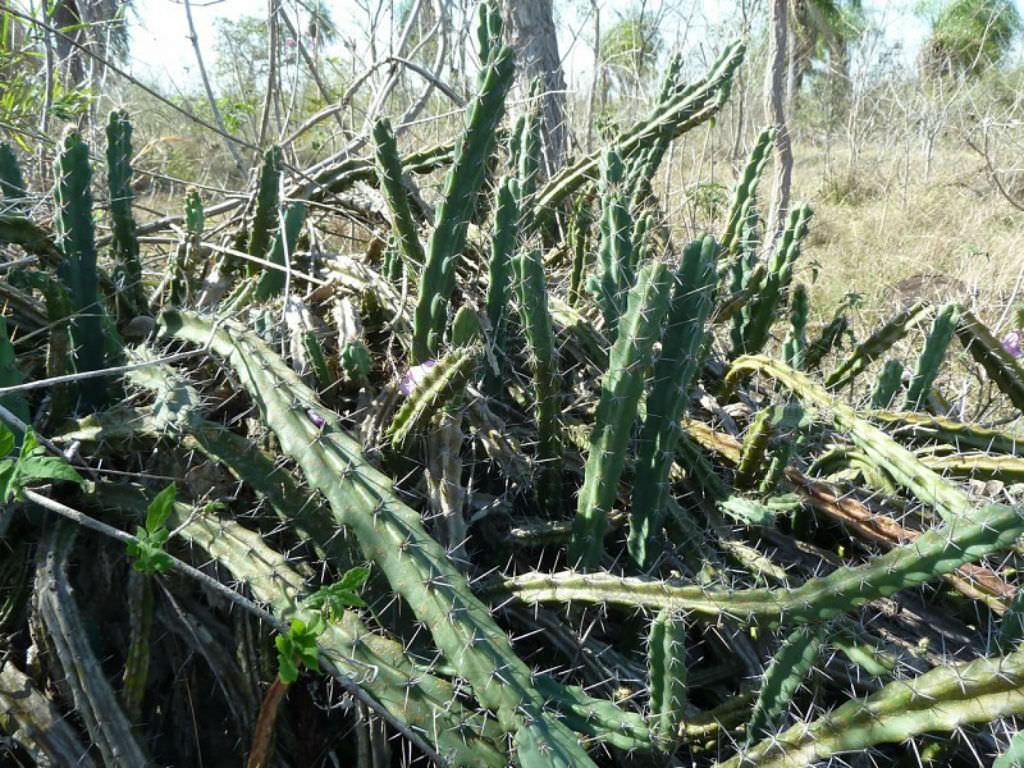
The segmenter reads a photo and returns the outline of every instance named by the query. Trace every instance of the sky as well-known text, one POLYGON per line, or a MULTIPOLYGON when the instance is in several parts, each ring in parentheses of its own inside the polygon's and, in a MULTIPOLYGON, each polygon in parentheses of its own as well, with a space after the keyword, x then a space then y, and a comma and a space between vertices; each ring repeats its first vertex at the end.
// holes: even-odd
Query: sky
MULTIPOLYGON (((136 12, 129 17, 132 40, 130 71, 148 83, 157 85, 168 91, 197 88, 199 84, 195 56, 189 41, 185 10, 181 0, 135 0, 136 12)), ((701 38, 702 30, 721 22, 736 11, 738 0, 646 0, 648 7, 657 7, 659 2, 680 9, 669 17, 678 20, 675 30, 662 32, 669 47, 681 44, 685 48, 701 38)), ((267 5, 265 0, 191 0, 192 14, 207 70, 212 71, 215 54, 214 21, 219 18, 236 18, 242 15, 265 15, 267 5)), ((926 33, 925 24, 911 13, 912 1, 897 3, 870 0, 864 4, 874 15, 889 42, 902 42, 908 58, 914 55, 926 33)), ((570 45, 576 18, 575 7, 588 7, 588 0, 554 0, 556 11, 563 20, 560 41, 571 88, 573 81, 589 81, 587 71, 592 69, 592 59, 587 44, 570 45)), ((366 16, 354 0, 325 0, 343 34, 356 34, 351 26, 366 16)), ((602 26, 612 23, 622 9, 638 4, 639 0, 601 0, 602 26)), ((584 32, 590 31, 584 23, 584 32)))

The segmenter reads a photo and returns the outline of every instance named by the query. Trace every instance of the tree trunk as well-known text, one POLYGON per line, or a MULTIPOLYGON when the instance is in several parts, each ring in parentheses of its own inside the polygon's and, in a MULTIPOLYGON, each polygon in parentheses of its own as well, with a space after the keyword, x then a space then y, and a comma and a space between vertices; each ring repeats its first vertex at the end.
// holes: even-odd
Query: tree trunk
POLYGON ((561 167, 565 146, 565 83, 562 71, 553 16, 552 0, 503 0, 503 7, 510 43, 516 50, 519 69, 518 94, 521 99, 528 98, 531 82, 536 78, 541 78, 543 92, 541 108, 545 134, 545 155, 549 174, 561 167))
POLYGON ((790 138, 786 124, 784 104, 787 69, 787 54, 788 0, 771 0, 769 28, 769 65, 766 75, 764 95, 766 122, 776 128, 775 155, 771 203, 765 233, 765 253, 771 253, 784 227, 788 209, 793 161, 790 138))

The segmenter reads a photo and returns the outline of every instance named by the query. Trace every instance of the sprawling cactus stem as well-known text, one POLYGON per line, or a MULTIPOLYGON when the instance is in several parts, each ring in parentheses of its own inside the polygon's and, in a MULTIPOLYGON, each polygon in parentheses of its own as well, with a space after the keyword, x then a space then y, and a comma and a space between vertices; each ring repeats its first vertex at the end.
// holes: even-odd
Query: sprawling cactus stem
POLYGON ((958 303, 950 303, 942 307, 936 314, 924 347, 920 353, 915 371, 909 383, 903 406, 903 410, 920 410, 922 403, 929 395, 957 326, 961 309, 958 303))
POLYGON ((887 359, 873 389, 871 397, 871 408, 876 410, 890 407, 902 383, 902 377, 904 369, 902 362, 897 359, 887 359))
POLYGON ((809 308, 807 286, 801 282, 794 286, 791 299, 790 312, 791 323, 789 332, 784 344, 783 356, 787 363, 796 370, 803 370, 807 348, 806 329, 809 308))
POLYGON ((106 131, 107 143, 108 184, 113 235, 113 252, 120 272, 117 298, 126 302, 129 314, 148 313, 142 282, 142 270, 139 258, 139 247, 132 210, 134 196, 131 184, 132 176, 132 127, 126 112, 122 110, 114 110, 110 114, 106 131))
POLYGON ((902 311, 855 348, 848 358, 841 363, 824 381, 826 388, 837 388, 847 383, 869 366, 871 362, 884 354, 912 328, 931 312, 931 305, 926 301, 921 301, 902 311))
MULTIPOLYGON (((446 180, 444 196, 437 208, 435 226, 429 242, 425 264, 420 277, 418 302, 415 310, 412 362, 418 364, 437 354, 446 325, 449 300, 455 287, 456 265, 465 245, 467 229, 486 170, 488 160, 496 145, 496 129, 503 116, 505 98, 513 80, 515 68, 513 50, 507 46, 499 47, 500 34, 489 39, 496 50, 491 50, 481 75, 478 93, 468 110, 466 131, 463 140, 457 147, 455 160, 446 180)), ((488 31, 501 24, 496 14, 488 10, 486 14, 488 31)))
POLYGON ((925 441, 938 441, 961 448, 971 448, 981 451, 1017 455, 1024 447, 1024 433, 1014 433, 956 421, 945 417, 902 412, 876 411, 869 414, 872 419, 896 427, 896 433, 904 439, 910 439, 916 442, 925 441))
MULTIPOLYGON (((321 652, 338 671, 357 682, 399 720, 416 728, 455 766, 505 766, 507 762, 500 733, 491 720, 469 712, 458 699, 449 683, 424 671, 422 666, 415 663, 395 640, 370 630, 354 611, 346 611, 341 619, 330 623, 318 642, 321 652)), ((179 504, 168 522, 190 543, 201 548, 227 568, 234 578, 245 584, 255 599, 267 604, 276 617, 286 622, 302 616, 301 597, 307 588, 302 577, 281 553, 269 547, 257 532, 248 530, 234 521, 218 518, 207 512, 197 512, 179 504)))
POLYGON ((128 651, 123 676, 122 702, 130 722, 137 723, 141 720, 143 699, 149 676, 150 652, 150 641, 153 618, 153 586, 151 580, 145 575, 134 570, 129 574, 128 587, 125 594, 131 626, 128 651))
POLYGON ((745 310, 744 322, 741 333, 741 348, 732 350, 735 354, 741 351, 747 354, 756 354, 762 350, 770 337, 770 330, 780 305, 784 301, 790 285, 794 263, 799 255, 801 241, 808 231, 808 223, 812 215, 811 206, 804 204, 791 210, 786 228, 769 264, 767 274, 760 290, 745 310))
MULTIPOLYGON (((715 116, 724 104, 735 72, 742 60, 746 49, 743 43, 738 40, 727 46, 704 78, 693 86, 676 92, 667 103, 659 102, 649 117, 618 137, 614 147, 624 160, 631 160, 634 155, 650 147, 652 142, 667 133, 671 138, 675 138, 715 116)), ((538 221, 543 222, 553 216, 559 205, 586 183, 596 178, 603 151, 597 151, 567 168, 546 183, 538 192, 534 208, 538 221)))
POLYGON ((648 639, 648 665, 652 735, 661 742, 666 751, 671 751, 674 746, 687 698, 686 631, 681 617, 664 608, 657 616, 652 624, 648 639))
POLYGON ((771 157, 771 148, 774 142, 775 132, 774 127, 764 128, 757 138, 742 176, 737 184, 732 204, 721 239, 723 254, 726 258, 734 256, 740 252, 741 238, 743 224, 748 220, 752 206, 756 198, 755 192, 764 169, 771 157))
POLYGON ((392 228, 406 263, 412 268, 421 269, 425 261, 423 250, 419 237, 416 224, 409 205, 409 193, 402 170, 401 160, 390 122, 387 118, 381 118, 373 125, 373 133, 378 181, 391 213, 392 221, 392 228))
POLYGON ((750 424, 743 441, 742 450, 736 472, 735 484, 738 489, 751 489, 755 487, 767 468, 768 447, 773 434, 772 409, 766 408, 759 411, 750 424))
POLYGON ((848 431, 853 441, 871 460, 890 474, 896 482, 908 489, 924 503, 933 506, 938 514, 948 522, 970 514, 972 504, 963 492, 926 467, 912 454, 879 429, 860 417, 849 407, 837 402, 823 389, 803 374, 792 370, 780 362, 763 357, 744 357, 735 361, 726 379, 724 400, 738 380, 748 372, 755 371, 771 377, 790 389, 799 397, 829 412, 839 427, 848 431))
POLYGON ((669 486, 668 475, 679 440, 680 420, 685 411, 694 377, 699 369, 706 324, 713 305, 712 296, 716 280, 715 264, 719 248, 712 236, 690 243, 684 248, 682 265, 677 275, 667 317, 667 327, 662 342, 662 352, 655 366, 653 387, 646 400, 646 413, 640 436, 630 516, 629 551, 634 561, 642 566, 647 564, 649 539, 659 528, 669 486))
POLYGON ((869 697, 851 700, 812 723, 801 722, 781 734, 769 737, 752 748, 719 765, 723 768, 801 768, 841 752, 857 752, 881 743, 903 741, 918 734, 933 731, 954 731, 969 723, 983 723, 1024 712, 1024 650, 1000 658, 981 658, 971 662, 939 667, 916 678, 894 681, 869 697))
POLYGON ((746 728, 747 744, 751 744, 777 729, 792 698, 816 662, 824 636, 823 627, 800 627, 789 635, 772 660, 764 674, 756 703, 746 728))
POLYGON ((560 391, 554 336, 547 299, 548 295, 540 249, 531 249, 513 261, 519 288, 519 304, 523 327, 530 349, 536 400, 536 414, 539 438, 536 459, 542 475, 535 489, 539 506, 548 517, 558 516, 561 506, 561 482, 560 391))
POLYGON ((26 195, 26 188, 18 161, 11 147, 6 143, 0 141, 0 194, 8 203, 4 207, 12 207, 19 211, 23 208, 26 195))
POLYGON ((962 310, 960 317, 960 322, 956 331, 958 337, 965 348, 985 370, 989 377, 1010 400, 1017 409, 1024 411, 1024 369, 1018 361, 1012 357, 994 337, 986 326, 970 310, 962 310))
POLYGON ((578 496, 578 506, 569 546, 569 560, 575 565, 590 569, 596 566, 604 547, 603 542, 608 516, 615 502, 644 380, 654 342, 659 338, 662 321, 668 309, 671 281, 666 265, 653 263, 642 268, 629 295, 627 308, 619 322, 617 339, 611 350, 608 370, 602 379, 602 392, 591 436, 583 486, 578 496))
POLYGON ((287 281, 291 262, 301 230, 305 222, 307 210, 305 203, 297 202, 289 205, 285 212, 283 225, 278 232, 268 258, 271 263, 279 265, 280 269, 267 267, 260 277, 255 289, 254 298, 258 301, 263 301, 284 291, 287 281))
MULTIPOLYGON (((98 292, 97 254, 95 244, 91 188, 91 172, 88 149, 77 132, 70 130, 64 136, 55 169, 58 176, 55 193, 58 214, 56 219, 58 240, 63 256, 58 266, 58 275, 68 290, 75 315, 71 318, 72 362, 77 373, 105 368, 104 334, 98 292)), ((107 399, 107 382, 99 376, 75 382, 81 404, 88 409, 99 409, 107 399)))
POLYGON ((399 447, 418 425, 422 425, 428 416, 436 412, 462 392, 472 377, 478 366, 480 356, 478 347, 461 347, 453 350, 425 372, 421 381, 417 384, 395 416, 388 430, 388 437, 393 447, 399 447))
MULTIPOLYGON (((275 146, 265 152, 263 163, 261 167, 256 202, 256 209, 251 229, 247 252, 250 256, 265 259, 270 248, 272 235, 278 225, 280 197, 280 179, 282 167, 282 152, 280 147, 275 146)), ((258 274, 262 267, 249 261, 245 272, 251 276, 258 274)))
POLYGON ((915 542, 895 548, 864 566, 840 568, 826 576, 813 578, 798 587, 787 589, 710 590, 700 586, 673 586, 664 582, 604 574, 556 573, 532 573, 505 580, 495 591, 508 592, 528 602, 566 602, 605 603, 653 609, 668 608, 714 618, 730 619, 740 622, 760 620, 770 627, 821 622, 875 600, 922 583, 1012 545, 1024 531, 1024 506, 989 505, 975 510, 969 520, 961 517, 953 524, 923 533, 915 542))
POLYGON ((479 703, 494 712, 503 730, 544 745, 550 760, 559 765, 593 765, 570 731, 545 712, 543 700, 531 683, 530 671, 512 651, 505 635, 494 623, 486 606, 473 595, 463 575, 449 562, 442 547, 425 532, 417 513, 395 497, 389 480, 366 462, 358 445, 339 428, 337 417, 320 407, 315 396, 276 354, 242 328, 226 323, 230 331, 194 315, 171 311, 163 314, 161 323, 172 336, 205 346, 226 359, 261 410, 267 425, 276 433, 283 452, 295 458, 311 486, 323 493, 330 503, 337 523, 352 529, 366 557, 374 562, 432 635, 439 649, 469 682, 479 703), (313 424, 306 410, 317 409, 323 425, 313 424))
POLYGON ((834 349, 847 331, 849 323, 844 311, 845 305, 836 312, 831 321, 822 330, 817 338, 809 344, 804 357, 804 370, 813 370, 819 367, 824 357, 834 349))
POLYGON ((507 328, 508 294, 511 282, 510 264, 519 238, 519 194, 517 182, 512 177, 506 177, 498 189, 494 228, 491 243, 491 253, 488 266, 488 283, 486 301, 486 311, 490 334, 489 345, 495 367, 488 366, 484 381, 485 391, 492 396, 497 397, 504 388, 504 376, 507 366, 507 328))

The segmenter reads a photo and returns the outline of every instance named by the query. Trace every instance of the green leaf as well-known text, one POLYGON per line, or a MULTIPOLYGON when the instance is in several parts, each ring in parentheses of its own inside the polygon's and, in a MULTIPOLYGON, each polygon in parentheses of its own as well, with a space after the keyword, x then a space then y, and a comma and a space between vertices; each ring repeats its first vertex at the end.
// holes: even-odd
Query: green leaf
POLYGON ((0 501, 7 502, 15 489, 13 488, 17 475, 17 467, 14 461, 9 459, 5 459, 0 462, 0 501))
POLYGON ((279 654, 278 659, 278 676, 284 684, 289 684, 294 683, 298 678, 299 672, 297 666, 291 657, 283 654, 279 654))
POLYGON ((15 446, 15 438, 13 434, 4 424, 0 423, 0 456, 6 456, 12 452, 15 446))
POLYGON ((164 524, 173 509, 173 505, 176 497, 176 485, 172 482, 152 500, 147 509, 146 528, 150 533, 154 532, 164 524))
POLYGON ((363 586, 369 577, 370 569, 366 567, 353 567, 347 571, 335 585, 340 589, 347 590, 356 590, 363 586))
POLYGON ((81 485, 85 480, 64 459, 57 457, 44 455, 42 449, 36 449, 32 455, 19 460, 19 470, 24 479, 20 484, 22 486, 34 480, 47 479, 76 482, 81 485))

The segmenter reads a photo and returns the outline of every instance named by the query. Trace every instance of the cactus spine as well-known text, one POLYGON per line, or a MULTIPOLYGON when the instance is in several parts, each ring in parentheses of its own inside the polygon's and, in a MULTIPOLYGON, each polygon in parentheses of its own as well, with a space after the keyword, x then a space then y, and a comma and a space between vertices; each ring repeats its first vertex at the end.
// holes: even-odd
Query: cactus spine
POLYGON ((959 304, 951 303, 942 307, 937 313, 923 349, 918 359, 916 369, 909 383, 903 406, 903 410, 920 410, 923 401, 928 397, 949 344, 953 337, 959 318, 959 304))
POLYGON ((464 248, 467 229, 486 170, 487 163, 496 143, 496 129, 503 116, 505 98, 513 79, 515 69, 513 49, 500 45, 500 16, 484 4, 479 34, 491 41, 480 49, 488 52, 480 77, 478 93, 468 110, 466 131, 462 142, 457 147, 455 160, 446 180, 444 197, 437 208, 435 227, 429 241, 426 259, 419 283, 419 295, 414 317, 412 363, 419 364, 438 353, 447 321, 448 303, 455 286, 456 263, 464 248))
POLYGON ((647 410, 640 436, 631 508, 628 546, 631 557, 641 566, 646 565, 650 540, 659 527, 668 492, 668 475, 678 445, 680 420, 685 412, 693 380, 699 368, 706 324, 712 308, 712 294, 716 280, 715 264, 719 248, 712 236, 706 236, 702 240, 691 242, 684 248, 682 265, 676 277, 667 318, 667 327, 662 343, 662 351, 655 366, 653 387, 646 400, 647 410))
POLYGON ((666 265, 653 263, 642 268, 629 295, 626 311, 620 318, 617 337, 610 354, 608 370, 602 378, 602 390, 594 426, 592 430, 583 486, 579 494, 577 511, 569 544, 569 559, 572 564, 589 569, 595 568, 602 551, 608 515, 614 505, 640 396, 653 345, 660 334, 661 323, 668 309, 670 285, 669 273, 666 265))
MULTIPOLYGON (((91 173, 88 148, 76 131, 68 131, 63 138, 55 169, 58 179, 55 187, 58 245, 64 254, 58 265, 58 275, 68 290, 74 313, 71 319, 70 330, 72 345, 71 357, 76 372, 104 369, 106 360, 102 317, 103 309, 99 302, 97 260, 92 212, 91 173)), ((107 384, 101 377, 78 380, 75 386, 80 404, 91 411, 100 408, 107 399, 107 384)))
POLYGON ((548 294, 540 249, 532 249, 514 260, 519 290, 519 303, 523 326, 530 350, 536 400, 536 416, 538 424, 539 440, 537 451, 537 461, 542 476, 536 490, 539 505, 546 516, 553 517, 559 513, 561 504, 561 445, 559 421, 560 416, 558 374, 555 344, 547 298, 548 294))
POLYGON ((132 210, 134 195, 131 184, 132 176, 132 126, 125 111, 115 110, 110 113, 106 130, 107 142, 108 185, 110 198, 110 210, 113 234, 113 253, 119 265, 115 274, 115 283, 118 289, 118 300, 127 303, 127 313, 120 313, 123 319, 130 319, 131 314, 148 313, 142 282, 142 270, 139 258, 139 247, 132 210))

